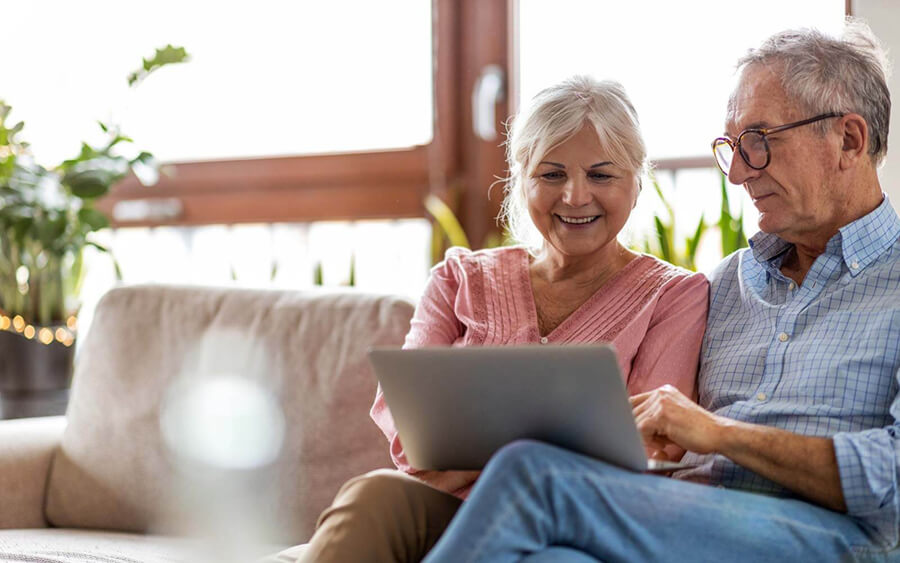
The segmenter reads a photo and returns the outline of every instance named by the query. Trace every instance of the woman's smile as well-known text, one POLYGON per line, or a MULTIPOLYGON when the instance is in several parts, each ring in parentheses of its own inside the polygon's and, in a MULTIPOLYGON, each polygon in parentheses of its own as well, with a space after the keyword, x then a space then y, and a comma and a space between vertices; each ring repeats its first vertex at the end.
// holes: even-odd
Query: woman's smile
POLYGON ((558 214, 554 214, 554 217, 567 227, 578 228, 582 228, 587 227, 594 223, 602 215, 578 216, 567 216, 558 214))

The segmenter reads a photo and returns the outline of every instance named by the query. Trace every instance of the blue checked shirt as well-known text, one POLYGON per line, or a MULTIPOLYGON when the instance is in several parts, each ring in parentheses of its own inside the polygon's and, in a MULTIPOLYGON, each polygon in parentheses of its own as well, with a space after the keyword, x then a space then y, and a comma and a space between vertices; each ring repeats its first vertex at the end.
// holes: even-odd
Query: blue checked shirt
MULTIPOLYGON (((791 245, 773 235, 759 233, 750 240, 750 247, 728 256, 711 275, 711 296, 707 331, 704 338, 699 379, 699 402, 717 414, 745 422, 767 425, 804 435, 833 438, 847 510, 875 539, 896 546, 900 530, 900 313, 900 220, 886 197, 879 208, 840 229, 814 263, 800 287, 780 272, 781 262, 791 245)), ((683 460, 702 463, 700 468, 679 474, 680 478, 700 479, 728 487, 791 497, 791 492, 719 455, 687 454, 683 460)))

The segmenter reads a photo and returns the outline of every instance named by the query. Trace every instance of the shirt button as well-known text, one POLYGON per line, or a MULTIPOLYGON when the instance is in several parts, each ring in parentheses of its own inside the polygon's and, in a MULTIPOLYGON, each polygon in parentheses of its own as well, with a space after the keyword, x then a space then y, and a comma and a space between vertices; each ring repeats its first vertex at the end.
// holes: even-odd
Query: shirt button
POLYGON ((782 342, 786 342, 789 338, 789 334, 783 332, 778 335, 778 339, 782 342))
POLYGON ((796 285, 794 282, 790 282, 789 286, 789 290, 791 290, 791 291, 795 290, 797 286, 796 285))
POLYGON ((761 392, 759 393, 758 393, 756 397, 759 401, 763 401, 766 400, 766 394, 761 392))
POLYGON ((851 268, 855 270, 859 268, 859 264, 857 261, 853 261, 850 266, 851 268))
POLYGON ((549 340, 548 339, 547 337, 541 337, 540 339, 540 343, 543 344, 547 344, 549 340))

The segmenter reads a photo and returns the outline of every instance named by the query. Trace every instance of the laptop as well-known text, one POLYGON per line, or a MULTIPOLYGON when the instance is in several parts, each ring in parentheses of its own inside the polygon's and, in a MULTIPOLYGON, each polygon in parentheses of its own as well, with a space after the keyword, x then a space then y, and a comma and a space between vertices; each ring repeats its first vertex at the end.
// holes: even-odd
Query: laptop
POLYGON ((676 462, 648 460, 636 425, 614 349, 607 345, 430 348, 403 350, 395 348, 373 348, 368 353, 410 464, 419 469, 442 470, 481 470, 492 455, 505 444, 520 439, 533 439, 556 445, 634 471, 667 472, 690 467, 676 462))

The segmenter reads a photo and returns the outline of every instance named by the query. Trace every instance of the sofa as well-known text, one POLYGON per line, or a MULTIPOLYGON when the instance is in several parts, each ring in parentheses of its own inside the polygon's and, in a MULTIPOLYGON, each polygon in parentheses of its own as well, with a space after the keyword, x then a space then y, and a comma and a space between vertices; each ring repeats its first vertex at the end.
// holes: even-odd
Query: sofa
MULTIPOLYGON (((371 346, 401 345, 414 307, 404 298, 349 291, 285 291, 159 286, 115 288, 101 299, 77 356, 70 399, 65 416, 0 421, 0 562, 110 562, 249 561, 308 540, 321 510, 329 505, 340 485, 351 476, 391 465, 386 440, 367 415, 377 386, 365 354, 371 346), (280 410, 281 446, 255 465, 217 465, 207 456, 193 457, 189 439, 173 446, 172 440, 191 436, 198 451, 209 446, 228 453, 228 437, 213 426, 198 444, 193 427, 205 421, 162 424, 174 400, 184 414, 184 393, 177 383, 226 374, 249 381, 280 410), (240 551, 235 543, 247 540, 240 551)), ((246 416, 242 394, 213 403, 216 417, 246 416)), ((267 557, 269 561, 287 561, 291 556, 267 557)), ((239 430, 256 424, 250 418, 239 430)))

